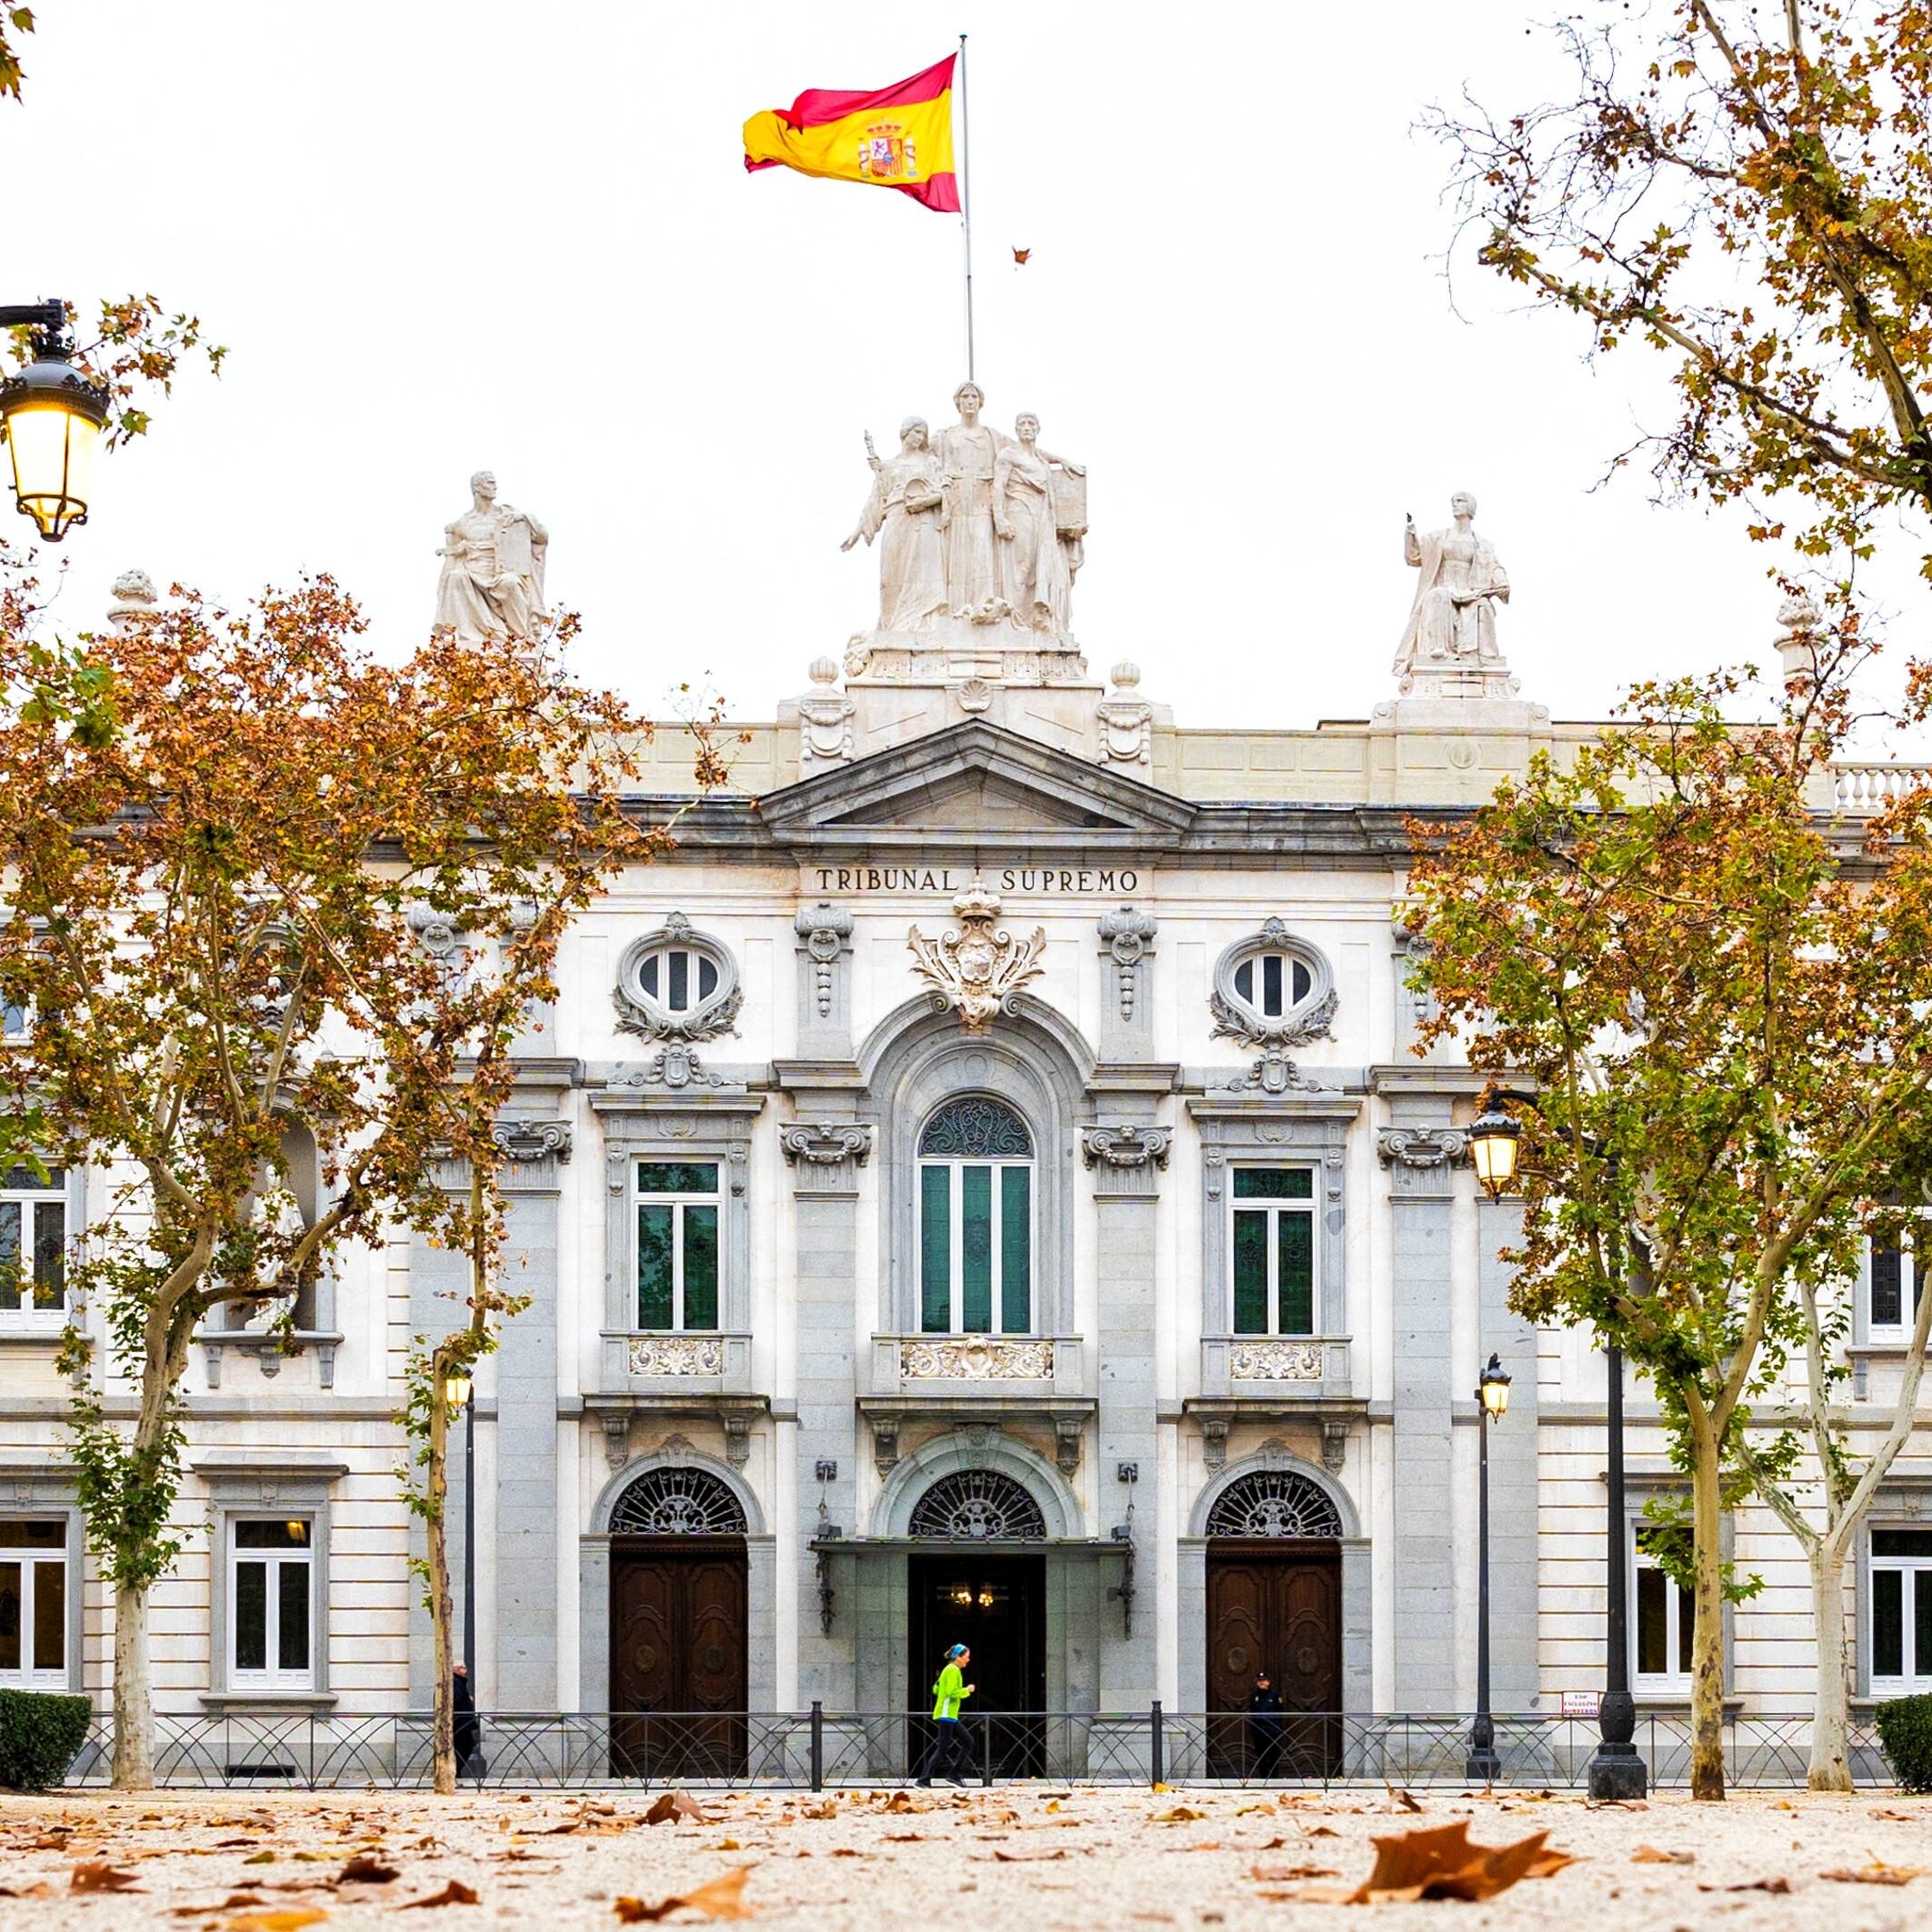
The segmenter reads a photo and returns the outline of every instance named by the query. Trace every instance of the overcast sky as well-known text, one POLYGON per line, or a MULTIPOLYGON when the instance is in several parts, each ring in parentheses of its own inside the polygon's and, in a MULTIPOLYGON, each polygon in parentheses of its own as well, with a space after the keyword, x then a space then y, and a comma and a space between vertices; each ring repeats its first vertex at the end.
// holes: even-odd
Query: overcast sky
POLYGON ((549 593, 586 616, 583 671, 655 707, 679 681, 709 677, 741 717, 760 718, 876 615, 876 554, 838 552, 867 486, 861 431, 884 446, 908 412, 943 423, 964 365, 959 225, 890 193, 741 167, 741 122, 806 87, 872 88, 931 65, 968 31, 979 377, 996 425, 1036 409, 1046 446, 1089 465, 1092 527, 1073 621, 1095 671, 1130 657, 1181 724, 1309 726, 1382 699, 1414 581, 1399 554, 1403 513, 1439 524, 1452 489, 1472 488, 1515 587, 1500 638, 1527 695, 1567 716, 1601 716, 1633 676, 1769 655, 1777 598, 1736 521, 1651 504, 1640 472, 1592 493, 1609 456, 1668 411, 1659 365, 1633 350, 1587 368, 1579 330, 1464 275, 1455 314, 1442 272, 1446 156, 1410 127, 1426 104, 1471 87, 1506 110, 1549 94, 1562 75, 1518 0, 1386 0, 1379 7, 903 1, 889 9, 747 0, 693 8, 591 0, 287 4, 94 0, 48 7, 26 50, 26 105, 0 110, 11 161, 5 300, 145 290, 199 312, 232 353, 221 380, 189 375, 142 446, 105 463, 92 523, 67 539, 63 626, 95 623, 115 573, 131 565, 236 599, 305 570, 330 570, 362 598, 385 648, 401 652, 430 622, 440 538, 479 465, 551 528, 549 593))

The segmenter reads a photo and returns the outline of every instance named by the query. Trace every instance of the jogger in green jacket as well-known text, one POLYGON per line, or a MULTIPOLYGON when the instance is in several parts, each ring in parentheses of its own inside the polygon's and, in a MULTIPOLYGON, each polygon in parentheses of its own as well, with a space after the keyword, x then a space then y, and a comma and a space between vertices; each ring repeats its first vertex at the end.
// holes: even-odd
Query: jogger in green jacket
POLYGON ((940 1775, 955 1785, 964 1787, 966 1781, 957 1773, 970 1758, 970 1750, 960 1718, 961 1705, 976 1687, 964 1681, 963 1667, 970 1663, 971 1654, 966 1645, 956 1644, 947 1653, 934 1687, 935 1741, 920 1770, 917 1782, 929 1787, 940 1775))

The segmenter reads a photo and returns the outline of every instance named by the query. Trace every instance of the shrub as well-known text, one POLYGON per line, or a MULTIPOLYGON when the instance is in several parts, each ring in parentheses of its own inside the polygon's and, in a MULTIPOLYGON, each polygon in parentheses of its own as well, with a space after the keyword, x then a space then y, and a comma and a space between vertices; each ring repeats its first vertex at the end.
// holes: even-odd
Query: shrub
POLYGON ((40 1790, 60 1783, 85 1743, 92 1711, 86 1697, 0 1690, 0 1787, 18 1790, 40 1790))
POLYGON ((1932 1792, 1932 1695, 1920 1695, 1889 1700, 1877 1707, 1876 1724, 1881 1744, 1898 1784, 1907 1791, 1932 1792))

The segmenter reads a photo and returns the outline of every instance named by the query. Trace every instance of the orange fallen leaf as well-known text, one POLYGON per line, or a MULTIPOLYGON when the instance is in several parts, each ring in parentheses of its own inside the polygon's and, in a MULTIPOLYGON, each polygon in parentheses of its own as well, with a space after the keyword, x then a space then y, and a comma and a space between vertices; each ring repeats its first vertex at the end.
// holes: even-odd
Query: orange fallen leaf
POLYGON ((1638 1844, 1631 1855, 1631 1862, 1640 1864, 1659 1864, 1689 1865, 1695 1863, 1695 1854, 1690 1851, 1663 1849, 1646 1844, 1638 1844))
POLYGON ((684 1895, 671 1897, 653 1906, 633 1897, 621 1897, 613 1901, 616 1916, 624 1923, 656 1922, 681 1907, 694 1908, 716 1919, 733 1919, 751 1917, 755 1908, 744 1901, 742 1895, 752 1867, 740 1867, 684 1895))
POLYGON ((1151 1815, 1151 1821, 1166 1823, 1197 1821, 1205 1818, 1209 1815, 1204 1810, 1185 1805, 1177 1805, 1166 1811, 1151 1815))
POLYGON ((285 1908, 246 1915, 228 1920, 225 1932, 300 1932, 302 1928, 326 1919, 328 1915, 325 1911, 311 1908, 285 1908))
POLYGON ((998 1862, 1038 1862, 1065 1859, 1068 1855, 1064 1847, 1056 1847, 1049 1850, 1009 1851, 996 1847, 992 1856, 998 1862))
POLYGON ((44 1880, 20 1888, 0 1887, 0 1897, 25 1898, 47 1897, 53 1896, 53 1887, 44 1880))
POLYGON ((455 1904, 476 1905, 480 1902, 478 1894, 461 1880, 451 1878, 440 1892, 413 1900, 405 1901, 400 1908, 406 1909, 445 1906, 455 1904))
POLYGON ((1405 1788, 1388 1787, 1388 1792, 1393 1809, 1397 1807, 1404 1811, 1410 1813, 1421 1813, 1424 1808, 1422 1803, 1405 1788))
POLYGON ((1371 1876, 1352 1894, 1341 1894, 1330 1888, 1298 1895, 1309 1902, 1366 1904, 1455 1897, 1471 1902, 1487 1899, 1528 1877, 1547 1877, 1573 1861, 1568 1855, 1546 1849, 1547 1833, 1537 1833, 1509 1846, 1490 1847, 1469 1843, 1467 1818, 1439 1827, 1422 1828, 1396 1836, 1370 1838, 1378 1855, 1371 1876))
POLYGON ((116 1869, 105 1862, 88 1862, 75 1865, 70 1873, 70 1890, 74 1892, 111 1892, 139 1888, 136 1875, 116 1869))
POLYGON ((1830 1881, 1897 1887, 1905 1885, 1924 1873, 1927 1868, 1894 1865, 1874 1858, 1866 1867, 1832 1869, 1820 1873, 1820 1877, 1830 1881))
POLYGON ((1335 1868, 1305 1864, 1290 1866, 1267 1866, 1256 1865, 1251 1867, 1250 1877, 1258 1881, 1272 1883, 1339 1876, 1335 1868))

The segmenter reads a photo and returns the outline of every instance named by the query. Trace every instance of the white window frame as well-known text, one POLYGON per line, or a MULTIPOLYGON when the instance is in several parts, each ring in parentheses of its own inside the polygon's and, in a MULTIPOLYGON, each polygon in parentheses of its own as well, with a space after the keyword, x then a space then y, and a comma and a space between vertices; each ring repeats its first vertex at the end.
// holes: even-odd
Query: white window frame
MULTIPOLYGON (((916 1232, 915 1310, 922 1333, 937 1333, 923 1329, 926 1194, 924 1177, 928 1169, 948 1169, 948 1334, 956 1336, 981 1333, 964 1329, 963 1170, 972 1166, 990 1169, 990 1305, 988 1335, 1035 1336, 1040 1332, 1036 1286, 1039 1227, 1037 1158, 967 1155, 916 1156, 916 1232), (1004 1173, 1019 1169, 1027 1175, 1028 1241, 1027 1322, 1019 1331, 1005 1328, 1004 1173)), ((1001 1101, 1018 1118, 1018 1110, 1001 1101)))
POLYGON ((1877 1324, 1872 1317, 1872 1265, 1877 1246, 1867 1236, 1865 1246, 1865 1261, 1860 1286, 1866 1341, 1882 1346, 1905 1346, 1909 1341, 1916 1320, 1918 1293, 1930 1284, 1922 1284, 1917 1262, 1917 1240, 1908 1234, 1899 1239, 1901 1319, 1897 1323, 1877 1324))
POLYGON ((16 1045, 27 1043, 33 1036, 33 1011, 30 1005, 15 1003, 0 998, 0 1045, 16 1045))
POLYGON ((1896 1569, 1907 1577, 1926 1577, 1925 1587, 1932 1590, 1932 1555, 1909 1557, 1879 1556, 1871 1546, 1877 1534, 1886 1530, 1927 1531, 1924 1522, 1892 1522, 1869 1524, 1867 1537, 1867 1629, 1862 1633, 1871 1696, 1887 1697, 1932 1692, 1932 1656, 1917 1656, 1915 1599, 1918 1585, 1915 1583, 1908 1591, 1901 1585, 1902 1661, 1908 1651, 1919 1670, 1899 1676, 1880 1676, 1877 1667, 1876 1643, 1877 1572, 1896 1569))
POLYGON ((1268 1026, 1277 1026, 1314 996, 1316 976, 1308 960, 1282 946, 1266 946, 1239 958, 1229 971, 1229 982, 1236 998, 1258 1019, 1268 1026), (1266 962, 1271 959, 1279 960, 1282 969, 1281 1005, 1272 1012, 1266 1006, 1265 991, 1266 962), (1237 981, 1243 973, 1249 973, 1254 994, 1242 993, 1237 981), (1295 987, 1297 972, 1307 981, 1298 993, 1295 987))
POLYGON ((67 1326, 69 1305, 65 1281, 65 1266, 72 1234, 66 1170, 51 1166, 48 1184, 18 1188, 5 1184, 6 1169, 0 1169, 0 1202, 21 1206, 22 1238, 21 1245, 23 1306, 0 1308, 0 1332, 56 1333, 67 1326), (50 1308, 33 1306, 37 1225, 43 1207, 56 1210, 61 1217, 63 1285, 60 1301, 50 1308))
POLYGON ((636 963, 636 982, 645 997, 670 1018, 681 1022, 716 1000, 727 977, 715 955, 688 939, 667 938, 641 955, 636 963), (671 957, 680 953, 687 957, 686 999, 682 1006, 673 1006, 670 997, 671 957), (645 978, 646 969, 655 963, 658 966, 659 991, 649 990, 645 978), (700 991, 701 967, 711 967, 714 986, 707 991, 700 991))
POLYGON ((1225 1314, 1227 1334, 1239 1337, 1244 1332, 1235 1328, 1236 1287, 1236 1214, 1268 1211, 1266 1306, 1268 1326, 1252 1338, 1281 1336, 1293 1339, 1322 1334, 1323 1279, 1320 1215, 1321 1167, 1306 1161, 1237 1159, 1229 1161, 1226 1236, 1227 1297, 1225 1314), (1310 1242, 1310 1328, 1288 1332, 1279 1327, 1279 1245, 1277 1214, 1284 1211, 1300 1215, 1308 1221, 1310 1242), (1306 1198, 1277 1197, 1237 1198, 1235 1176, 1244 1171, 1299 1172, 1308 1175, 1310 1192, 1306 1198))
POLYGON ((721 1332, 724 1323, 725 1160, 722 1156, 696 1155, 688 1157, 635 1154, 630 1160, 632 1255, 629 1325, 636 1333, 692 1333, 706 1335, 721 1332), (672 1208, 672 1326, 667 1329, 646 1329, 641 1323, 641 1265, 643 1254, 640 1212, 647 1205, 672 1208), (716 1318, 707 1327, 687 1329, 685 1313, 685 1209, 686 1206, 710 1206, 715 1213, 714 1246, 716 1318), (638 1168, 648 1166, 713 1166, 716 1178, 711 1190, 646 1191, 638 1185, 638 1168))
POLYGON ((73 1531, 69 1516, 64 1511, 39 1513, 25 1510, 8 1514, 6 1521, 55 1521, 62 1531, 62 1545, 58 1551, 22 1547, 0 1547, 0 1563, 19 1562, 22 1573, 21 1608, 21 1667, 16 1669, 0 1668, 0 1689, 66 1692, 72 1682, 70 1648, 72 1595, 76 1581, 71 1559, 73 1531), (58 1566, 63 1577, 60 1618, 61 1661, 56 1669, 36 1668, 32 1662, 36 1628, 38 1567, 58 1566))
POLYGON ((315 1687, 316 1646, 322 1640, 316 1595, 316 1545, 318 1533, 315 1515, 310 1510, 257 1511, 234 1511, 226 1517, 226 1654, 229 1685, 237 1691, 312 1691, 315 1687), (249 1562, 265 1566, 265 1610, 266 1639, 275 1658, 265 1669, 243 1669, 238 1660, 240 1593, 238 1569, 249 1562), (307 1657, 300 1669, 285 1668, 280 1660, 280 1569, 285 1566, 300 1567, 305 1577, 307 1601, 307 1657), (236 1532, 243 1524, 261 1521, 306 1523, 308 1531, 307 1546, 301 1549, 242 1549, 236 1532))
MULTIPOLYGON (((1692 1685, 1692 1658, 1679 1656, 1676 1671, 1641 1673, 1637 1667, 1639 1652, 1639 1570, 1660 1572, 1660 1566, 1641 1548, 1640 1532, 1647 1527, 1640 1518, 1631 1518, 1626 1527, 1629 1605, 1628 1609, 1629 1680, 1635 1696, 1678 1697, 1690 1695, 1692 1685)), ((1664 1575, 1667 1654, 1676 1653, 1680 1647, 1683 1591, 1675 1579, 1664 1575)))

